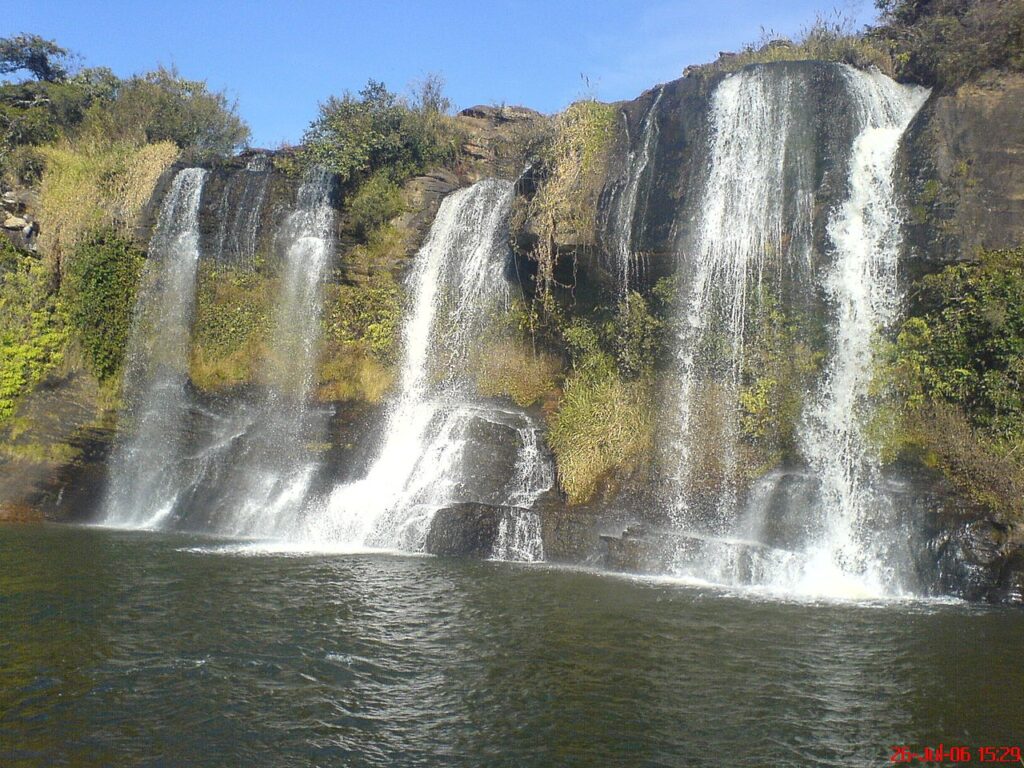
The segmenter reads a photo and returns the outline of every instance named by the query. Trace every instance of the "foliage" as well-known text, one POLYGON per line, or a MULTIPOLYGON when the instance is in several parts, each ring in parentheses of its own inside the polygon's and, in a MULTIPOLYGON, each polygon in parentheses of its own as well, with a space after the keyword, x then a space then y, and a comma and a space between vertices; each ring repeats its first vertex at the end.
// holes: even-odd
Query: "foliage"
POLYGON ((985 253, 975 262, 954 265, 922 279, 915 287, 913 310, 893 342, 883 347, 883 362, 876 376, 875 388, 889 398, 873 428, 887 458, 914 458, 940 470, 972 497, 997 510, 1019 509, 1022 498, 1018 491, 1024 487, 1024 347, 1024 248, 985 253))
POLYGON ((950 88, 974 79, 987 70, 994 69, 1024 71, 1024 2, 1018 0, 876 0, 876 5, 882 12, 883 24, 872 30, 869 37, 889 47, 895 60, 897 74, 900 78, 950 88))
POLYGON ((125 144, 83 140, 75 145, 69 142, 40 149, 46 163, 41 184, 41 205, 40 218, 44 225, 40 238, 41 249, 53 260, 54 267, 62 273, 65 254, 73 252, 79 241, 97 228, 114 227, 125 233, 130 232, 143 205, 149 198, 159 176, 177 157, 177 149, 173 144, 165 143, 135 148, 125 144))
POLYGON ((351 249, 346 260, 349 276, 328 286, 325 307, 324 327, 325 353, 319 376, 319 398, 326 400, 364 400, 368 402, 379 402, 391 385, 402 311, 402 289, 392 271, 404 254, 402 234, 389 224, 371 231, 366 242, 351 249))
POLYGON ((520 407, 528 407, 556 393, 561 363, 556 357, 542 351, 535 351, 520 340, 505 339, 486 345, 474 362, 477 390, 484 397, 508 397, 520 407))
POLYGON ((197 288, 194 327, 189 368, 191 381, 202 390, 216 390, 244 383, 251 382, 262 354, 269 325, 269 308, 274 286, 269 278, 250 270, 220 265, 209 260, 200 263, 197 288))
POLYGON ((539 240, 533 257, 538 263, 538 283, 545 291, 553 285, 556 242, 571 242, 581 246, 592 245, 596 237, 598 200, 604 183, 609 152, 615 131, 615 110, 614 106, 587 99, 576 102, 555 118, 554 130, 549 141, 538 151, 541 157, 539 174, 543 179, 537 192, 521 215, 530 218, 538 228, 539 240))
POLYGON ((796 453, 797 429, 804 405, 804 393, 810 390, 824 360, 824 343, 810 344, 806 338, 808 321, 793 313, 786 314, 776 297, 761 287, 752 305, 756 309, 750 314, 746 328, 741 387, 739 394, 740 427, 743 437, 756 453, 761 471, 796 453))
POLYGON ((16 251, 6 237, 0 236, 0 423, 11 415, 16 405, 18 398, 43 378, 45 374, 62 361, 68 338, 68 332, 59 303, 50 289, 50 272, 35 256, 16 251))
POLYGON ((116 97, 107 109, 95 112, 90 116, 96 125, 95 129, 135 145, 159 142, 172 142, 194 158, 200 159, 231 154, 245 146, 251 133, 237 113, 237 105, 229 100, 224 92, 210 91, 205 81, 189 80, 180 76, 176 69, 159 67, 154 71, 123 81, 118 88, 116 97))
POLYGON ((66 63, 71 57, 69 51, 57 45, 54 41, 45 39, 36 34, 22 34, 9 38, 0 38, 0 74, 9 74, 26 69, 36 80, 53 83, 66 79, 68 72, 66 63))
POLYGON ((130 331, 136 292, 143 263, 142 254, 134 244, 109 228, 94 231, 78 245, 69 264, 66 280, 63 286, 68 319, 87 357, 90 367, 100 381, 113 377, 121 368, 130 331))
POLYGON ((357 191, 349 197, 345 205, 347 229, 358 236, 365 237, 382 225, 401 213, 405 209, 400 189, 387 172, 377 172, 358 187, 357 191))
POLYGON ((832 16, 819 15, 813 23, 803 28, 795 41, 780 36, 772 30, 762 30, 762 36, 757 42, 746 45, 740 52, 722 55, 717 61, 699 68, 707 72, 735 71, 752 64, 808 60, 844 62, 862 68, 873 66, 891 75, 893 71, 893 63, 887 47, 876 40, 856 33, 853 20, 836 11, 832 16))
POLYGON ((452 119, 446 114, 449 104, 442 94, 440 80, 435 77, 427 80, 417 96, 407 100, 388 90, 383 83, 372 80, 356 95, 347 92, 340 98, 332 97, 320 106, 320 115, 308 129, 304 137, 306 162, 323 166, 338 174, 343 183, 353 186, 376 171, 386 171, 394 182, 399 182, 434 165, 452 164, 457 154, 459 135, 452 119))
POLYGON ((648 382, 624 382, 616 376, 597 377, 577 375, 567 382, 559 409, 550 419, 549 442, 556 458, 559 481, 571 504, 585 503, 593 499, 598 491, 648 464, 653 444, 653 413, 648 382))

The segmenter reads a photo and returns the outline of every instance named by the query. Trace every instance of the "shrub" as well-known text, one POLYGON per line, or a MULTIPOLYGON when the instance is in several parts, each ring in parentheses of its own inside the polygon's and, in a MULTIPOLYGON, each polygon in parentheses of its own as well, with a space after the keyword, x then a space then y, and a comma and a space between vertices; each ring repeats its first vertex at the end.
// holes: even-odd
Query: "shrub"
POLYGON ((895 61, 897 74, 900 78, 951 88, 974 79, 987 70, 994 69, 1024 71, 1024 4, 1017 0, 931 0, 927 3, 916 0, 876 0, 876 5, 882 12, 883 23, 870 32, 869 37, 891 49, 895 61))
POLYGON ((984 253, 976 262, 953 265, 918 282, 913 292, 913 308, 894 341, 884 345, 875 384, 876 391, 889 397, 872 425, 871 433, 880 444, 885 458, 913 460, 937 468, 970 497, 998 511, 1023 513, 1020 490, 1024 488, 1024 364, 1024 249, 984 253))
POLYGON ((112 134, 135 145, 167 141, 172 142, 191 156, 198 159, 231 154, 244 147, 250 136, 249 129, 237 114, 237 104, 229 101, 225 93, 210 91, 205 81, 186 80, 174 69, 160 67, 154 71, 130 78, 119 85, 116 97, 105 114, 94 115, 112 134))
POLYGON ((415 100, 407 100, 388 90, 383 83, 372 80, 356 95, 346 92, 341 98, 331 97, 321 105, 319 117, 308 128, 303 140, 306 162, 323 166, 339 175, 343 183, 353 186, 377 170, 387 169, 394 181, 399 182, 434 165, 451 164, 455 159, 460 141, 453 121, 445 113, 449 105, 440 92, 440 81, 433 77, 415 100))
POLYGON ((121 368, 129 336, 136 294, 143 263, 141 252, 129 241, 110 229, 100 229, 92 233, 78 245, 69 263, 64 288, 68 319, 84 351, 90 367, 100 381, 113 377, 121 368))
POLYGON ((603 486, 607 488, 649 463, 653 442, 653 415, 648 384, 644 382, 623 382, 616 377, 594 378, 575 376, 567 384, 558 410, 549 421, 549 442, 556 458, 559 482, 570 504, 586 503, 595 497, 603 486))
POLYGON ((6 238, 0 235, 0 422, 8 418, 15 408, 18 398, 45 376, 47 372, 62 362, 69 334, 59 302, 50 290, 50 272, 34 255, 17 252, 6 238))
POLYGON ((378 172, 361 184, 356 192, 346 201, 346 226, 349 231, 361 237, 365 237, 382 225, 401 213, 405 209, 400 189, 387 172, 378 172))

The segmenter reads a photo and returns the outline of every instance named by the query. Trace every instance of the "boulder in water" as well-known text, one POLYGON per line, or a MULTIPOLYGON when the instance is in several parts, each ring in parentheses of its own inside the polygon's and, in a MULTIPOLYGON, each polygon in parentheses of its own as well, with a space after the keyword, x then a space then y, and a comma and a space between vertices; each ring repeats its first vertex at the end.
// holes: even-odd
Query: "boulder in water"
POLYGON ((502 508, 473 502, 464 502, 440 509, 435 515, 423 546, 428 553, 438 555, 471 557, 483 559, 490 557, 493 551, 504 512, 502 508))

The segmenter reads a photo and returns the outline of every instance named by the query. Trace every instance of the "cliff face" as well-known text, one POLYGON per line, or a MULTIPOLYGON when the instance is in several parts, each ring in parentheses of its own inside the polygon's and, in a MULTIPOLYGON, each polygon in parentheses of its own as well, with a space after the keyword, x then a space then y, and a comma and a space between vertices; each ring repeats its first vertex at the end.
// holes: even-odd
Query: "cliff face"
POLYGON ((906 222, 909 253, 906 264, 909 277, 917 276, 959 260, 974 258, 979 248, 989 250, 1017 247, 1024 239, 1024 74, 990 74, 976 83, 961 86, 953 92, 936 94, 925 106, 909 128, 903 148, 902 169, 908 213, 906 222))

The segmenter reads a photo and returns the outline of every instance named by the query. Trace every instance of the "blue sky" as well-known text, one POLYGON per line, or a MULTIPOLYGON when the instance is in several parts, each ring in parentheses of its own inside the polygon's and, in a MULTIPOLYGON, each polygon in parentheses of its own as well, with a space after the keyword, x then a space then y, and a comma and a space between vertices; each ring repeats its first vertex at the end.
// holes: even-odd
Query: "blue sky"
POLYGON ((275 147, 282 141, 297 142, 323 99, 348 89, 357 91, 371 76, 400 91, 432 71, 444 75, 448 95, 459 108, 480 104, 521 104, 552 113, 584 94, 611 101, 633 97, 654 84, 679 77, 686 65, 712 60, 720 50, 733 50, 760 37, 762 27, 793 36, 819 13, 841 12, 861 25, 875 20, 872 0, 834 0, 642 2, 530 0, 499 2, 381 0, 372 3, 317 0, 270 2, 167 0, 32 0, 0 15, 0 38, 21 32, 37 33, 81 54, 87 66, 108 66, 122 76, 174 63, 185 77, 207 80, 212 88, 228 92, 251 127, 255 146, 275 147))

